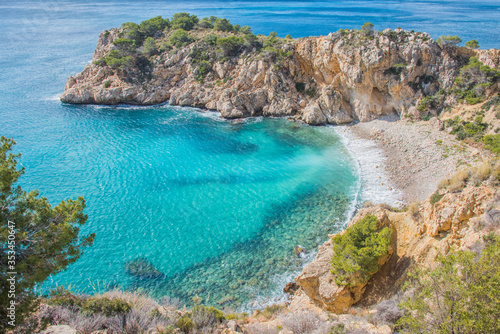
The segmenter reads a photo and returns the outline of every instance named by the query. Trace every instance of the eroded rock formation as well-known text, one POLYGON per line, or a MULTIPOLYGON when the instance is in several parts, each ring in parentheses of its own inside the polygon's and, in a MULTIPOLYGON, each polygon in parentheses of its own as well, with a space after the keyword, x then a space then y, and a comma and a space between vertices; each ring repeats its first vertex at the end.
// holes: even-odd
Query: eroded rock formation
POLYGON ((211 60, 209 71, 202 81, 196 78, 197 65, 192 61, 192 50, 206 46, 201 39, 187 46, 149 58, 146 63, 128 70, 116 69, 98 64, 101 58, 117 47, 112 43, 119 38, 121 28, 100 35, 91 65, 87 65, 84 70, 68 79, 61 101, 78 104, 130 104, 151 105, 169 101, 170 105, 190 106, 217 110, 226 118, 238 118, 261 115, 266 116, 293 116, 309 124, 344 124, 354 120, 367 121, 383 115, 416 113, 415 103, 426 94, 431 94, 451 87, 460 67, 464 65, 470 56, 477 55, 483 62, 493 67, 499 64, 499 50, 479 51, 463 48, 443 47, 434 42, 427 34, 410 32, 399 29, 367 34, 355 30, 333 33, 327 36, 303 38, 280 45, 282 53, 253 50, 219 61, 211 60))

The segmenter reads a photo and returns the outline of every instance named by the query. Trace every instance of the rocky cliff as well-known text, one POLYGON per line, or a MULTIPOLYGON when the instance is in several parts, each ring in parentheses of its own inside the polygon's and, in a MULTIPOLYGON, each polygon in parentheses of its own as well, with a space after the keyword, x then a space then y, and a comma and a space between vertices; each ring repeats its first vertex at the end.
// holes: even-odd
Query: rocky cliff
MULTIPOLYGON (((128 104, 151 105, 169 101, 170 105, 190 106, 217 110, 226 118, 239 118, 251 116, 293 116, 309 124, 344 124, 354 120, 367 121, 383 115, 403 115, 416 113, 415 105, 422 97, 451 87, 460 68, 474 55, 489 66, 498 66, 499 50, 480 51, 464 48, 439 45, 425 33, 409 32, 401 29, 380 31, 344 30, 324 36, 297 39, 276 39, 272 45, 262 49, 258 37, 254 44, 243 43, 224 53, 219 46, 207 41, 207 31, 200 28, 191 31, 188 45, 165 51, 159 49, 151 55, 137 50, 124 52, 118 41, 128 32, 122 28, 103 32, 99 37, 92 64, 86 66, 84 70, 68 79, 61 101, 78 104, 128 104), (113 51, 131 55, 130 64, 119 67, 107 64, 103 59, 113 51)), ((157 46, 169 39, 172 33, 166 30, 154 36, 157 46)), ((218 37, 239 36, 238 33, 219 33, 218 37)))

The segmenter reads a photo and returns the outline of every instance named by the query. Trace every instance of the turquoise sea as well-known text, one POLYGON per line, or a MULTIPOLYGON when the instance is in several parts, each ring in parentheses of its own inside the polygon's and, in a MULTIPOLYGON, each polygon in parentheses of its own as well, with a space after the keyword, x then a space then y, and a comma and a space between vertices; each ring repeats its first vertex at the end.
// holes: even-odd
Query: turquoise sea
POLYGON ((288 120, 258 118, 237 122, 221 120, 216 113, 165 105, 153 107, 111 107, 62 105, 58 99, 68 76, 77 73, 90 61, 99 33, 127 21, 137 22, 158 15, 169 17, 175 12, 186 11, 202 16, 228 17, 235 24, 250 25, 256 33, 278 32, 280 36, 325 35, 340 28, 357 28, 369 20, 379 29, 400 27, 428 32, 434 37, 444 34, 459 35, 465 40, 476 38, 484 48, 500 47, 500 2, 494 1, 265 1, 58 1, 4 1, 0 3, 0 134, 17 140, 15 150, 23 153, 21 163, 27 169, 21 184, 26 189, 37 189, 54 204, 65 198, 86 197, 89 221, 83 232, 96 232, 96 240, 79 261, 46 282, 42 291, 60 285, 72 285, 77 291, 92 292, 92 286, 103 285, 145 289, 157 296, 179 297, 186 303, 202 302, 220 307, 249 307, 279 296, 280 287, 311 257, 312 251, 332 233, 340 229, 357 203, 355 199, 363 188, 356 162, 333 129, 298 125, 288 120), (152 264, 160 273, 151 277, 139 277, 126 274, 125 263, 139 259, 152 264), (305 248, 309 253, 296 255, 296 245, 305 248))

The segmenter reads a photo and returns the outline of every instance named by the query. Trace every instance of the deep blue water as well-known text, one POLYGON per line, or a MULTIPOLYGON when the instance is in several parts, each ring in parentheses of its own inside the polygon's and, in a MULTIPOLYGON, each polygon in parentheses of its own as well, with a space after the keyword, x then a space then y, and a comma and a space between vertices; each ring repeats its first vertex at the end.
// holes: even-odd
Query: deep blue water
POLYGON ((178 296, 189 302, 196 295, 208 304, 237 306, 257 297, 255 292, 275 290, 277 279, 301 266, 304 261, 293 254, 296 244, 312 249, 342 223, 355 193, 357 176, 351 159, 336 135, 327 129, 298 126, 286 120, 255 119, 236 124, 218 119, 216 114, 166 106, 146 108, 112 108, 62 105, 57 98, 62 91, 67 77, 80 71, 90 61, 99 33, 127 21, 137 22, 158 15, 168 17, 178 11, 187 11, 203 17, 213 15, 229 18, 234 24, 250 25, 255 33, 278 32, 280 36, 325 35, 340 28, 357 28, 369 20, 379 29, 400 27, 428 32, 434 37, 444 34, 458 35, 465 40, 476 38, 483 48, 499 47, 500 2, 496 1, 146 1, 4 1, 0 3, 0 133, 17 141, 15 150, 23 153, 21 163, 27 169, 21 183, 25 189, 37 188, 55 204, 62 199, 82 195, 87 199, 89 222, 84 231, 98 234, 95 243, 76 264, 47 282, 46 288, 61 284, 71 284, 81 291, 90 291, 89 282, 104 281, 112 285, 149 288, 157 295, 178 296), (124 262, 145 257, 164 275, 154 280, 138 280, 125 274, 124 262))

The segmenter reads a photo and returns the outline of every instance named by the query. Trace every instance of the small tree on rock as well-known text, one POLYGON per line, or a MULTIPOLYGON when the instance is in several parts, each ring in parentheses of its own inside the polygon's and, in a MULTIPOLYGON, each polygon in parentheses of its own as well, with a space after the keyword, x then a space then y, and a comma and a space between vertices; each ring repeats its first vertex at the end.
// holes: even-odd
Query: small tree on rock
POLYGON ((462 39, 460 39, 457 35, 453 36, 449 35, 445 36, 442 35, 435 41, 439 44, 445 46, 456 46, 461 43, 462 43, 462 39))
POLYGON ((373 31, 374 26, 371 22, 367 22, 362 25, 361 30, 366 33, 369 33, 373 31))
POLYGON ((475 49, 479 48, 479 42, 477 40, 473 39, 474 40, 471 40, 465 43, 465 46, 469 48, 475 49))

